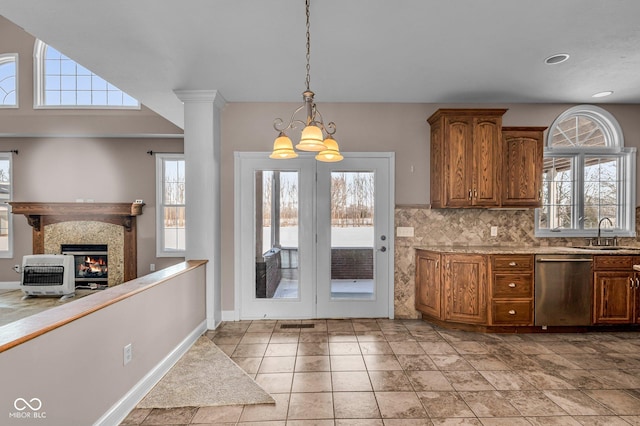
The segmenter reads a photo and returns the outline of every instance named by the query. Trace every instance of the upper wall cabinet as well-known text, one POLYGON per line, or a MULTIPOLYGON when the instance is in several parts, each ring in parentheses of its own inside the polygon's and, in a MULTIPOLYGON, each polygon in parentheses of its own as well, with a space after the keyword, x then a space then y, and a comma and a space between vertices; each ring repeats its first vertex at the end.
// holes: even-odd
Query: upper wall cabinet
POLYGON ((502 127, 503 161, 502 194, 501 205, 505 207, 539 207, 541 203, 541 194, 544 140, 543 133, 546 127, 502 127))
POLYGON ((544 127, 502 127, 502 117, 507 109, 438 109, 428 120, 431 126, 430 178, 431 204, 432 208, 485 208, 508 207, 538 207, 541 202, 541 188, 543 152, 543 137, 544 127))
POLYGON ((501 169, 502 145, 501 140, 502 116, 507 109, 439 109, 427 120, 431 126, 431 163, 430 174, 431 204, 433 208, 497 207, 501 206, 501 169))

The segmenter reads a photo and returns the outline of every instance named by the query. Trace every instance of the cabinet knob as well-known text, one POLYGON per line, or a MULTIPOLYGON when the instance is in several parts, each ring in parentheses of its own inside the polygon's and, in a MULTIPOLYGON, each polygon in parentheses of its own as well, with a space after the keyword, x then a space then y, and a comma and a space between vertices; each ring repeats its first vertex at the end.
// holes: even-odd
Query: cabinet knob
POLYGON ((512 282, 507 285, 511 288, 515 288, 516 286, 516 284, 512 282))
POLYGON ((509 266, 517 266, 517 263, 513 261, 509 263, 509 266))
POLYGON ((630 284, 630 288, 634 288, 634 279, 631 277, 629 277, 630 284))
POLYGON ((513 310, 509 310, 508 313, 510 315, 515 315, 516 313, 516 311, 512 309, 513 310))
POLYGON ((469 189, 468 194, 468 199, 471 200, 472 200, 472 191, 473 190, 469 189))

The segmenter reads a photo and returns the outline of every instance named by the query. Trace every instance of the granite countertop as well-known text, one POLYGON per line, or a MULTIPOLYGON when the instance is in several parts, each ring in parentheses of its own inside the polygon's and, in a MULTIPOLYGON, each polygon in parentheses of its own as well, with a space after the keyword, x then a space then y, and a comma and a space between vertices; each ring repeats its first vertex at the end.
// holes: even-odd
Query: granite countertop
POLYGON ((565 247, 559 246, 461 246, 449 246, 440 245, 436 246, 423 246, 415 247, 416 249, 447 253, 476 254, 595 254, 618 255, 640 255, 640 247, 622 246, 596 248, 598 247, 588 248, 565 247))

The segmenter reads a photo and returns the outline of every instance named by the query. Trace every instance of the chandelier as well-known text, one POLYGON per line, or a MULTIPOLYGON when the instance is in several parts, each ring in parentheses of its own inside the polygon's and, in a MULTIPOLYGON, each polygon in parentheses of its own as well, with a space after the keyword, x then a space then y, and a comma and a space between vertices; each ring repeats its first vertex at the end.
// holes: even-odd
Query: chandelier
POLYGON ((294 151, 292 141, 286 134, 288 130, 296 128, 298 124, 303 127, 300 141, 295 148, 301 151, 317 152, 316 160, 326 162, 336 162, 344 159, 340 153, 338 144, 333 137, 336 131, 335 123, 331 122, 325 125, 321 114, 318 110, 314 101, 314 93, 310 89, 310 14, 309 10, 310 0, 306 0, 306 90, 302 93, 304 103, 293 112, 288 124, 279 118, 275 118, 273 126, 278 133, 270 158, 275 159, 286 159, 295 158, 299 155, 294 151), (304 120, 295 117, 303 109, 306 115, 304 120))

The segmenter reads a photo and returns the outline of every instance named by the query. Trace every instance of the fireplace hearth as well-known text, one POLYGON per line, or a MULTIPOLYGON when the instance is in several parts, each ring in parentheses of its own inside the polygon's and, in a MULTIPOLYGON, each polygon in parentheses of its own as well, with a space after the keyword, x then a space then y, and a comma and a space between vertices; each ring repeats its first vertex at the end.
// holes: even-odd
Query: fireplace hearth
POLYGON ((87 286, 91 288, 106 286, 108 285, 108 246, 105 244, 61 244, 61 254, 74 255, 75 271, 75 281, 76 287, 82 287, 87 286))

